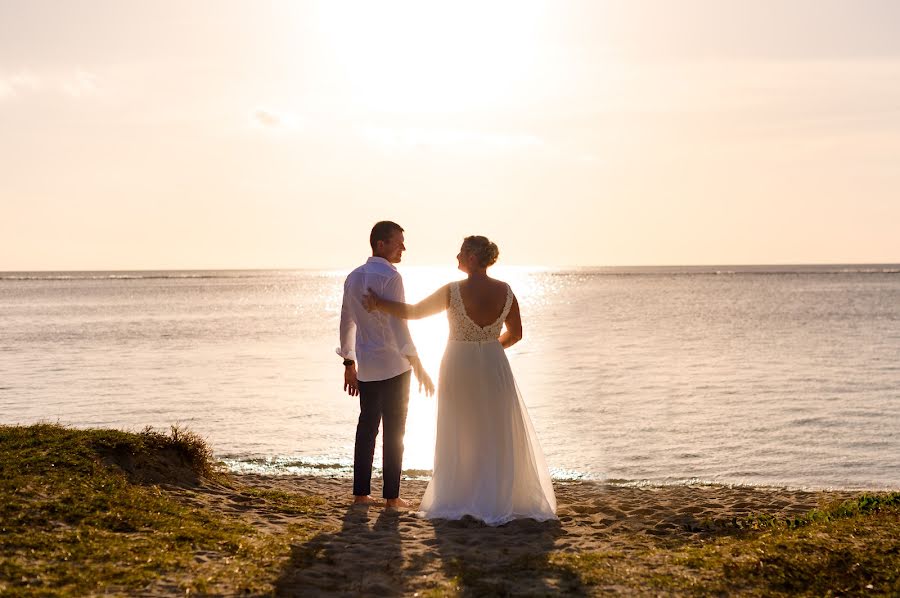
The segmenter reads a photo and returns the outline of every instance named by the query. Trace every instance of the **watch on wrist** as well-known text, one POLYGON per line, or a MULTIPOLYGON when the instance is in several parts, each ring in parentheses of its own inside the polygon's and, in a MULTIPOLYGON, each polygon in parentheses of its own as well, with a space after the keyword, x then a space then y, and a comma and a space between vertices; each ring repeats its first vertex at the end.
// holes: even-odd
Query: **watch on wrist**
POLYGON ((351 366, 355 364, 355 361, 351 359, 344 359, 343 364, 345 366, 351 366))

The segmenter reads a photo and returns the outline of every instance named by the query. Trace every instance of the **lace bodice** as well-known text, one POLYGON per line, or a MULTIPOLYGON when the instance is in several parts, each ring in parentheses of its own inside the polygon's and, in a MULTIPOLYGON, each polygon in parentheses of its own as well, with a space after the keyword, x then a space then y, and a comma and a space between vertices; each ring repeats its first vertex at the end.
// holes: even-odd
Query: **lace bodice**
POLYGON ((513 295, 511 288, 507 285, 507 296, 503 310, 499 318, 493 323, 485 327, 481 327, 472 320, 465 311, 465 307, 460 293, 459 282, 455 282, 450 284, 450 302, 448 310, 449 330, 449 340, 477 342, 495 340, 500 336, 503 323, 512 307, 513 295))

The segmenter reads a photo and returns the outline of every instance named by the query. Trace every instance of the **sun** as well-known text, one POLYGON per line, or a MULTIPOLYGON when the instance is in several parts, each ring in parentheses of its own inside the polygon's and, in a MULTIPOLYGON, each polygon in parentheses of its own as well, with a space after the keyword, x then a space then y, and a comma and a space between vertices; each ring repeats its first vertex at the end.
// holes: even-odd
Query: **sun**
POLYGON ((319 7, 319 22, 328 50, 335 60, 336 75, 342 78, 356 105, 369 110, 407 114, 443 112, 497 107, 514 97, 534 65, 542 5, 534 2, 463 2, 443 3, 419 1, 396 2, 322 3, 319 7))
MULTIPOLYGON (((438 396, 428 397, 418 391, 417 381, 412 378, 404 446, 404 470, 430 470, 433 465, 438 396)), ((443 312, 425 319, 410 321, 409 328, 423 365, 437 386, 439 382, 439 371, 441 359, 447 343, 448 331, 447 313, 443 312)), ((445 266, 428 267, 424 266, 410 267, 401 266, 407 302, 416 303, 449 282, 463 278, 463 274, 454 268, 445 266)), ((497 266, 491 274, 509 283, 524 303, 540 302, 545 291, 536 281, 534 273, 540 269, 497 266)))
MULTIPOLYGON (((433 463, 438 396, 428 397, 418 391, 417 381, 412 378, 405 439, 404 470, 431 470, 433 463)), ((409 321, 409 327, 420 358, 424 367, 437 387, 439 381, 439 366, 448 338, 448 326, 446 313, 440 313, 425 319, 409 321)), ((411 303, 419 301, 449 282, 460 278, 462 274, 450 267, 402 267, 406 299, 411 303)))

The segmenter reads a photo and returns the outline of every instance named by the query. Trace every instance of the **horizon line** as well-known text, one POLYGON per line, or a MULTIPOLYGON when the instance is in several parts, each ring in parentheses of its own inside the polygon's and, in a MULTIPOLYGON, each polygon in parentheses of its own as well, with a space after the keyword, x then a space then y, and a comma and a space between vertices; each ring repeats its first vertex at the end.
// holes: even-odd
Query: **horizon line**
MULTIPOLYGON (((779 268, 802 267, 810 268, 833 267, 849 267, 900 266, 900 261, 881 261, 877 262, 819 262, 743 263, 650 264, 564 265, 512 264, 500 264, 499 267, 543 269, 548 270, 620 269, 647 269, 658 268, 662 269, 685 268, 753 268, 768 267, 779 268)), ((215 267, 209 268, 156 268, 106 269, 42 269, 20 270, 0 270, 0 274, 45 273, 110 272, 200 272, 219 271, 223 272, 296 271, 327 271, 342 270, 351 266, 320 267, 264 267, 230 268, 215 267)), ((401 264, 401 267, 420 268, 453 267, 449 264, 401 264)))

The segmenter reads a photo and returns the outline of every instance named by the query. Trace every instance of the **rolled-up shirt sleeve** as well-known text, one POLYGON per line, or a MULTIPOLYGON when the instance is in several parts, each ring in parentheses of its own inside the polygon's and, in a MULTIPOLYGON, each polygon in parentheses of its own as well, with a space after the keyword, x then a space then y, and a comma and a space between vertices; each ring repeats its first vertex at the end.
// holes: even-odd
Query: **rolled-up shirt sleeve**
POLYGON ((345 280, 340 320, 340 346, 336 349, 336 353, 345 359, 357 360, 355 348, 356 342, 356 324, 352 316, 349 302, 352 300, 349 295, 350 285, 349 276, 346 282, 345 280))
MULTIPOLYGON (((390 316, 388 321, 400 353, 405 356, 417 356, 417 351, 410 334, 406 320, 390 316)), ((387 299, 405 303, 405 294, 401 276, 397 273, 396 275, 389 278, 386 282, 384 289, 384 297, 387 299)))

